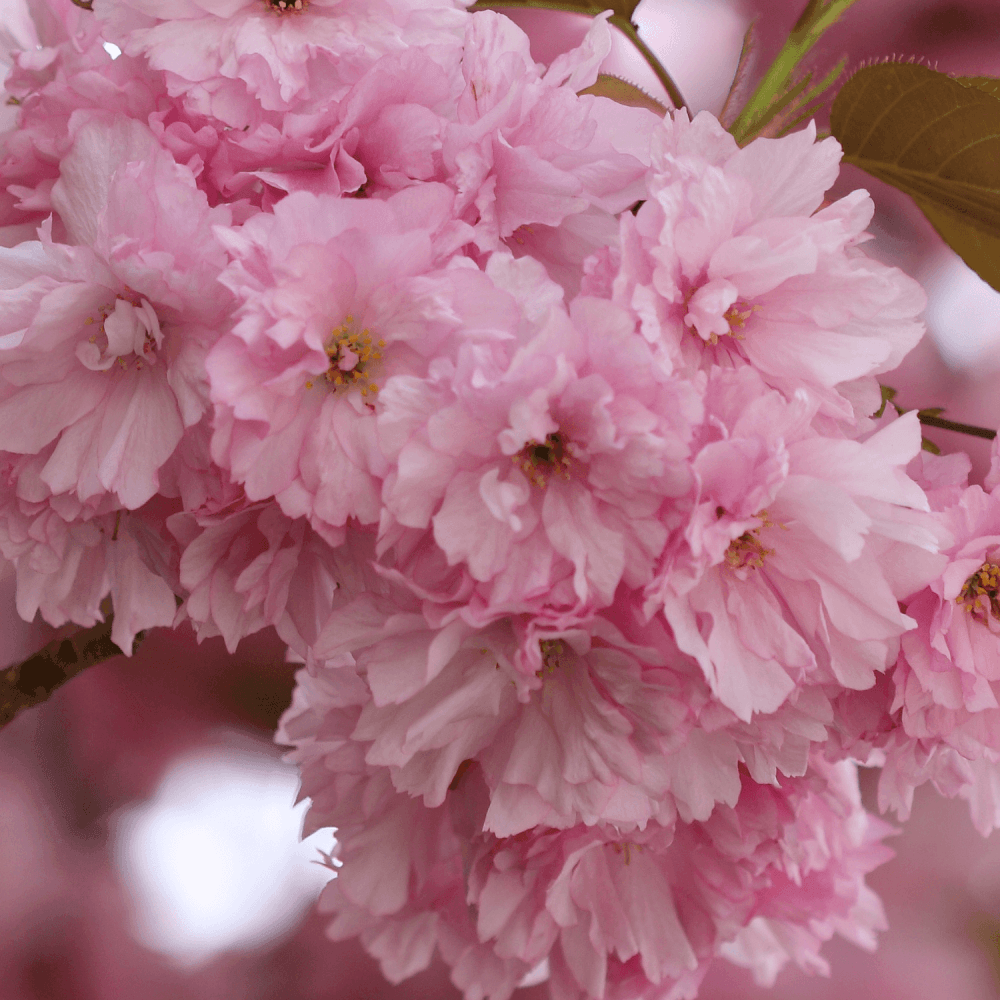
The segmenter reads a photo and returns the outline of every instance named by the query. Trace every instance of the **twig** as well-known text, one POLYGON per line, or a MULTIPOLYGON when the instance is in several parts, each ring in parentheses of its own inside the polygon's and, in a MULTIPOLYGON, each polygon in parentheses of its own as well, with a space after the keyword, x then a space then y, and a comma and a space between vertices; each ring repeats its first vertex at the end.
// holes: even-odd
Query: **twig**
POLYGON ((921 424, 991 440, 995 439, 998 431, 973 425, 956 422, 937 416, 918 412, 918 418, 921 424))
MULTIPOLYGON (((110 638, 114 614, 108 613, 104 621, 90 628, 81 630, 67 638, 55 639, 27 660, 0 672, 0 727, 5 726, 22 711, 48 699, 53 692, 77 674, 89 667, 122 654, 122 650, 110 638)), ((138 647, 144 634, 140 632, 133 643, 133 654, 138 647)))

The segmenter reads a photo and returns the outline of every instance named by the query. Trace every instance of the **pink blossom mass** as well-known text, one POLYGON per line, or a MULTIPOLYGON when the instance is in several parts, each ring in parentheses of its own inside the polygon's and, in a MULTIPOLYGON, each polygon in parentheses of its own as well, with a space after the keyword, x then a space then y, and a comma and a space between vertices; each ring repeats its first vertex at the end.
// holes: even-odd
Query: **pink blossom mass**
POLYGON ((969 484, 967 460, 927 452, 918 415, 887 408, 880 382, 922 338, 925 295, 915 280, 865 252, 874 205, 863 189, 829 201, 843 151, 814 125, 740 144, 713 114, 613 102, 600 69, 613 49, 611 11, 595 16, 579 45, 542 64, 513 20, 458 0, 42 0, 23 10, 23 43, 2 44, 7 102, 0 129, 0 549, 16 570, 19 614, 89 627, 114 612, 113 641, 128 655, 139 632, 184 624, 235 651, 245 637, 271 628, 301 670, 276 737, 300 769, 310 831, 336 827, 331 879, 319 904, 332 939, 357 938, 395 983, 442 959, 467 1000, 507 1000, 530 973, 557 1000, 691 1000, 713 962, 730 963, 768 984, 785 964, 825 973, 822 945, 836 934, 870 950, 886 918, 865 876, 889 857, 887 824, 862 806, 857 767, 880 766, 879 804, 905 818, 920 783, 966 799, 982 832, 1000 824, 1000 459, 983 487, 969 484))

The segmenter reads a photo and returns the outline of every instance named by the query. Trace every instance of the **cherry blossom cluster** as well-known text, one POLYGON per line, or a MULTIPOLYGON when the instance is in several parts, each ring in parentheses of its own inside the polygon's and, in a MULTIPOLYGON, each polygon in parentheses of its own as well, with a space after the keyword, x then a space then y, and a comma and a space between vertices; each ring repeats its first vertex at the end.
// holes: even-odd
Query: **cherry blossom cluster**
POLYGON ((918 417, 885 414, 879 382, 921 338, 924 294, 913 280, 863 253, 873 202, 864 190, 827 203, 841 149, 812 128, 740 147, 709 113, 660 115, 591 93, 612 40, 603 14, 579 47, 541 66, 510 19, 445 0, 166 0, 44 0, 8 31, 0 184, 0 552, 17 567, 19 613, 92 626, 112 599, 115 642, 127 651, 139 630, 185 623, 228 644, 273 626, 304 669, 278 736, 301 767, 311 829, 337 827, 336 872, 321 901, 334 938, 358 936, 395 982, 442 956, 468 1000, 505 1000, 521 982, 549 978, 553 1000, 692 998, 714 958, 739 963, 768 983, 788 960, 822 972, 821 944, 836 933, 871 948, 885 917, 863 877, 888 857, 885 823, 862 808, 856 765, 883 765, 879 798, 905 818, 914 787, 925 781, 968 799, 981 830, 1000 822, 1000 494, 967 484, 968 460, 923 453, 918 417))

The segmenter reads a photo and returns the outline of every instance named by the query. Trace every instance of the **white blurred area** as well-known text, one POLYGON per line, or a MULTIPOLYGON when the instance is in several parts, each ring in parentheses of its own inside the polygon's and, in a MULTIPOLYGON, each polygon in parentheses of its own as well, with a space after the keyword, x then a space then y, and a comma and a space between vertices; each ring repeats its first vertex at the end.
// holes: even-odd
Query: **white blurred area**
MULTIPOLYGON (((642 0, 633 17, 640 37, 656 54, 680 89, 692 114, 705 108, 718 114, 724 102, 734 76, 749 20, 733 0, 670 0, 669 4, 659 0, 642 0), (691 42, 711 38, 711 46, 691 42)), ((610 57, 602 64, 602 71, 627 78, 655 96, 664 97, 664 91, 650 68, 629 40, 616 31, 614 35, 615 46, 610 57)))
POLYGON ((333 832, 327 829, 299 842, 307 800, 293 807, 299 784, 295 768, 276 759, 273 750, 231 733, 215 744, 175 758, 152 799, 116 814, 114 825, 114 861, 132 906, 133 934, 139 942, 185 966, 195 966, 228 949, 255 949, 292 931, 333 873, 317 861, 334 846, 333 832))
POLYGON ((928 304, 925 317, 929 333, 945 362, 955 371, 972 374, 1000 368, 1000 294, 980 278, 953 252, 943 249, 928 261, 918 276, 928 295, 928 304))

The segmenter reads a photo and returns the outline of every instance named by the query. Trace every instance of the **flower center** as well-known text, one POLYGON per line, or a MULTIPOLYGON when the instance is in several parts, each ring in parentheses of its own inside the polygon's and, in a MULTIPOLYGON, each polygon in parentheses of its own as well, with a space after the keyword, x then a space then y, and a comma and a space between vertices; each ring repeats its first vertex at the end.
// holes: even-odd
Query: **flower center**
MULTIPOLYGON (((156 312, 150 303, 126 290, 130 298, 119 295, 113 305, 101 308, 98 330, 88 337, 86 342, 78 344, 76 352, 79 360, 88 368, 95 371, 108 371, 115 365, 123 371, 133 367, 139 372, 148 364, 156 364, 156 353, 163 340, 163 335, 156 312)), ((87 317, 85 326, 94 326, 95 317, 87 317)))
MULTIPOLYGON (((382 358, 381 349, 385 347, 385 340, 373 341, 370 329, 364 328, 359 331, 355 325, 353 316, 348 314, 342 324, 334 328, 324 349, 329 359, 329 366, 323 377, 333 388, 348 390, 358 388, 362 396, 374 396, 378 391, 378 386, 371 380, 372 372, 382 358)), ((306 388, 312 388, 313 383, 309 381, 306 388)))
POLYGON ((309 5, 309 0, 264 0, 265 5, 271 10, 279 14, 300 12, 306 9, 309 5))
POLYGON ((572 456, 568 449, 568 445, 561 433, 557 432, 546 436, 544 442, 530 441, 512 458, 513 462, 536 487, 545 488, 551 476, 555 473, 565 479, 569 479, 569 471, 572 460, 572 456))
POLYGON ((565 665, 564 658, 568 651, 565 643, 560 639, 546 639, 538 642, 543 664, 539 674, 543 672, 550 674, 559 668, 565 665))
POLYGON ((744 339, 737 331, 742 330, 748 320, 753 313, 761 311, 761 307, 756 304, 751 305, 745 302, 737 301, 723 314, 723 318, 729 323, 730 328, 729 335, 737 339, 744 339))
POLYGON ((763 528, 777 527, 781 526, 772 522, 766 509, 760 511, 755 516, 761 521, 760 525, 745 532, 731 542, 726 551, 724 557, 726 564, 732 569, 736 570, 747 569, 760 569, 764 564, 766 557, 772 554, 774 550, 765 546, 760 538, 760 533, 763 528))
POLYGON ((642 845, 633 842, 625 841, 613 842, 611 846, 615 853, 623 858, 624 863, 627 867, 630 864, 633 852, 638 853, 642 851, 642 845))
POLYGON ((986 624, 989 615, 1000 621, 1000 565, 988 560, 974 573, 969 577, 956 601, 959 606, 964 607, 974 619, 982 624, 986 624))

